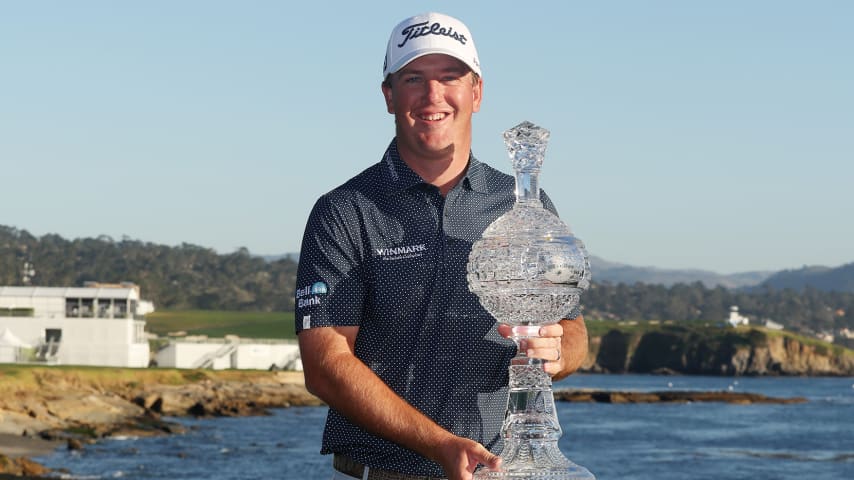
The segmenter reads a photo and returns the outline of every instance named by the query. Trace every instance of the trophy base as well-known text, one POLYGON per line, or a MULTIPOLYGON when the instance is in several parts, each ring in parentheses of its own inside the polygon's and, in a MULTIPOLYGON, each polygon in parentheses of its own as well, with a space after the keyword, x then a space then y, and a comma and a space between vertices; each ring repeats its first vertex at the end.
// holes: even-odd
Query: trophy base
POLYGON ((475 472, 473 478, 475 480, 483 479, 502 480, 595 480, 594 476, 590 471, 583 467, 570 462, 569 465, 559 469, 538 469, 534 470, 530 465, 527 469, 513 470, 505 470, 503 467, 498 470, 486 469, 482 469, 475 472))
POLYGON ((527 441, 512 442, 505 447, 501 455, 503 464, 497 469, 483 467, 475 472, 473 478, 475 480, 481 479, 532 480, 538 479, 547 480, 595 480, 595 476, 590 471, 566 458, 558 448, 556 441, 527 441))

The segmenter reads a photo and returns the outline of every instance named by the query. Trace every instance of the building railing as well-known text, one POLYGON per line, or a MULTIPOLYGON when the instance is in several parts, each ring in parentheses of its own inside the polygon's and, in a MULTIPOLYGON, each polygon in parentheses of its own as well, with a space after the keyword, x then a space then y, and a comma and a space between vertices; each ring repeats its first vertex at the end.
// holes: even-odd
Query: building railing
POLYGON ((0 358, 6 358, 10 349, 12 353, 11 359, 14 363, 29 364, 42 364, 53 365, 58 363, 58 355, 59 343, 42 343, 34 347, 16 346, 12 347, 6 346, 0 347, 0 350, 5 350, 0 358))
POLYGON ((168 339, 174 342, 190 343, 209 344, 243 343, 248 344, 269 344, 273 345, 278 344, 297 344, 299 340, 293 339, 270 339, 248 338, 233 337, 223 338, 210 338, 199 336, 188 336, 184 337, 168 337, 168 339))

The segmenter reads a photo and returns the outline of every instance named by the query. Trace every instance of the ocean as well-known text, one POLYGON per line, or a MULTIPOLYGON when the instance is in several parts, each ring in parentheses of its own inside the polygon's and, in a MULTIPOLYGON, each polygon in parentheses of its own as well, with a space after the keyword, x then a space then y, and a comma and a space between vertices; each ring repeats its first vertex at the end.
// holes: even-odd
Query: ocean
MULTIPOLYGON (((782 405, 705 403, 671 404, 610 404, 557 402, 557 408, 564 433, 559 446, 567 457, 591 470, 599 480, 771 479, 854 480, 854 377, 839 378, 767 377, 745 378, 686 376, 608 375, 576 375, 555 383, 555 388, 585 388, 647 391, 673 389, 684 390, 731 390, 780 397, 806 397, 807 403, 782 405)), ((54 454, 35 459, 44 465, 69 470, 65 478, 92 479, 329 479, 332 473, 330 457, 318 454, 326 407, 299 407, 273 410, 272 416, 206 419, 173 419, 187 427, 187 434, 150 438, 117 438, 90 445, 79 451, 57 450, 54 454)))

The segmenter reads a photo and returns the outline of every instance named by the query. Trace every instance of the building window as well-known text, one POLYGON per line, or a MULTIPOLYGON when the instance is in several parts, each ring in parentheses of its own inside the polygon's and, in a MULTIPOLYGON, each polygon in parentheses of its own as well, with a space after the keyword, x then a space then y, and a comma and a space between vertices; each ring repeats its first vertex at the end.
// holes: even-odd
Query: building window
POLYGON ((45 331, 45 339, 46 343, 60 343, 62 335, 62 329, 46 328, 45 331))
POLYGON ((97 316, 100 318, 112 318, 113 316, 112 299, 100 299, 96 302, 98 302, 98 312, 97 316))
POLYGON ((74 318, 80 316, 80 298, 66 298, 66 317, 74 318))
POLYGON ((127 306, 127 300, 116 300, 114 304, 114 313, 115 317, 122 318, 127 318, 128 311, 127 306))
POLYGON ((81 299, 80 306, 80 316, 89 318, 93 317, 95 312, 94 307, 94 299, 89 298, 89 299, 85 298, 81 299))

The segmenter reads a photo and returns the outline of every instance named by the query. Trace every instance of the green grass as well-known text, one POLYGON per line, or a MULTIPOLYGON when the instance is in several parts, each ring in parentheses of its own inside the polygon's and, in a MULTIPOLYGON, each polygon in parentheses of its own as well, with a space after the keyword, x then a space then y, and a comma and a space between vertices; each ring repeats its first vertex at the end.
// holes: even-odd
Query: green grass
POLYGON ((702 322, 687 322, 655 321, 651 322, 642 320, 638 321, 620 321, 585 318, 585 324, 587 328, 589 337, 602 336, 612 330, 618 330, 625 333, 646 333, 652 331, 659 331, 675 325, 693 328, 701 328, 707 326, 702 322))
POLYGON ((792 338, 803 344, 814 346, 818 354, 854 355, 854 351, 843 346, 833 344, 814 338, 801 335, 793 332, 772 330, 759 326, 741 326, 736 328, 717 326, 705 321, 683 322, 651 322, 647 321, 623 322, 585 318, 585 323, 590 337, 600 337, 612 330, 617 330, 624 333, 637 333, 642 334, 654 331, 680 330, 687 331, 692 331, 698 334, 714 337, 720 335, 728 335, 731 340, 741 344, 755 347, 764 344, 767 337, 784 336, 792 338))
POLYGON ((179 311, 166 310, 156 312, 146 315, 146 330, 164 337, 171 332, 183 331, 190 335, 205 335, 216 338, 232 335, 249 338, 286 339, 295 339, 294 326, 294 312, 257 312, 193 310, 179 311))
MULTIPOLYGON (((181 311, 164 310, 155 312, 146 316, 148 331, 164 336, 171 332, 183 331, 190 335, 206 335, 213 338, 220 338, 230 334, 246 338, 294 339, 294 312, 257 312, 193 310, 181 311)), ((601 336, 614 329, 627 333, 643 333, 675 328, 687 328, 708 334, 729 332, 744 335, 746 340, 757 340, 750 337, 751 331, 758 330, 770 336, 777 335, 786 335, 797 339, 803 343, 832 350, 836 354, 854 354, 851 350, 814 339, 787 332, 779 332, 754 326, 735 329, 728 329, 712 326, 707 322, 620 322, 609 320, 597 320, 589 318, 585 320, 590 337, 601 336)))
POLYGON ((142 385, 183 385, 209 379, 220 381, 252 381, 258 378, 263 378, 270 373, 265 370, 201 370, 166 368, 138 368, 104 367, 71 365, 57 366, 10 364, 0 364, 0 398, 14 398, 15 392, 40 390, 48 386, 53 388, 92 389, 117 393, 133 390, 142 385))

